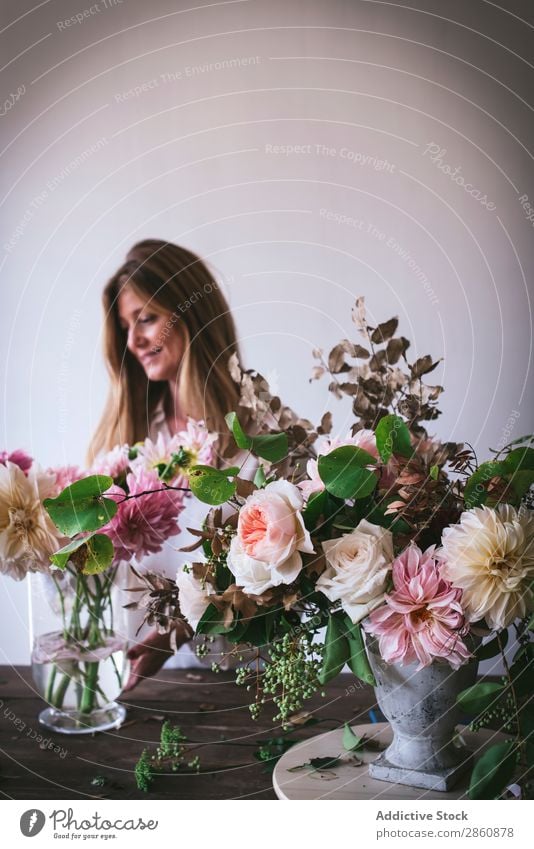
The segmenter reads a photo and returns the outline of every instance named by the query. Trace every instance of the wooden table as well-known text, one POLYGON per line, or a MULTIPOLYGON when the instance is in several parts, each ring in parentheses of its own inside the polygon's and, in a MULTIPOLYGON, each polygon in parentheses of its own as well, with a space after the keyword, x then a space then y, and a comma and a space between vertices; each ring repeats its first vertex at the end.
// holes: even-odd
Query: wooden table
MULTIPOLYGON (((35 693, 29 667, 0 667, 0 796, 7 799, 81 799, 85 798, 136 799, 234 799, 238 798, 275 799, 272 783, 272 768, 253 757, 262 740, 280 735, 280 727, 272 722, 272 705, 258 722, 251 721, 248 709, 248 694, 234 683, 234 673, 214 673, 202 670, 164 670, 155 678, 145 682, 121 701, 129 709, 125 724, 116 731, 73 737, 51 733, 39 725, 37 716, 45 704, 35 693), (148 795, 137 789, 133 769, 144 747, 153 749, 159 740, 161 724, 165 718, 178 725, 190 740, 201 744, 193 751, 201 760, 201 773, 188 775, 170 774, 158 777, 148 795)), ((368 710, 375 705, 373 689, 359 684, 353 676, 345 673, 329 684, 325 698, 317 696, 305 705, 315 722, 297 728, 292 738, 304 740, 348 721, 352 724, 369 721, 368 710)))

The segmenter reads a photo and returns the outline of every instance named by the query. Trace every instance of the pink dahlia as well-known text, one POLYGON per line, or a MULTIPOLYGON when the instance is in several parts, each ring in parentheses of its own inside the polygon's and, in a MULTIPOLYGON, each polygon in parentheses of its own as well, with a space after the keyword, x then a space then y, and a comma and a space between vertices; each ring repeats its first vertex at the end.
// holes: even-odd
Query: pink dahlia
POLYGON ((112 539, 115 550, 114 562, 140 560, 144 555, 160 551, 166 539, 179 533, 178 516, 183 507, 183 493, 171 490, 161 490, 162 484, 156 473, 140 470, 137 474, 129 473, 125 479, 129 495, 147 492, 148 494, 125 500, 126 493, 124 489, 116 485, 112 486, 105 495, 119 503, 118 511, 112 520, 101 530, 112 539))
POLYGON ((5 466, 8 461, 16 465, 27 475, 33 463, 33 458, 20 449, 16 449, 14 452, 0 451, 0 463, 5 466))
POLYGON ((454 587, 440 575, 439 561, 435 554, 435 545, 423 552, 414 542, 409 547, 393 562, 392 571, 394 590, 385 596, 385 605, 374 610, 363 624, 365 630, 378 638, 380 653, 385 662, 404 665, 418 661, 420 669, 431 664, 434 659, 446 659, 455 670, 472 656, 461 638, 468 630, 460 602, 462 591, 454 587))
POLYGON ((161 431, 155 441, 148 438, 138 448, 137 456, 130 464, 135 473, 142 469, 149 471, 157 471, 161 478, 164 471, 164 480, 179 485, 182 481, 185 486, 190 466, 198 464, 210 464, 214 458, 213 445, 217 438, 216 434, 210 434, 202 422, 197 422, 192 419, 188 419, 186 429, 177 433, 171 437, 166 437, 161 431))
POLYGON ((50 468, 47 470, 47 474, 55 476, 54 489, 54 496, 56 496, 62 492, 66 487, 88 475, 76 466, 62 466, 64 467, 50 468))
POLYGON ((106 475, 116 479, 124 475, 129 466, 129 447, 126 443, 122 445, 117 445, 112 449, 106 453, 96 458, 89 473, 95 475, 106 475))

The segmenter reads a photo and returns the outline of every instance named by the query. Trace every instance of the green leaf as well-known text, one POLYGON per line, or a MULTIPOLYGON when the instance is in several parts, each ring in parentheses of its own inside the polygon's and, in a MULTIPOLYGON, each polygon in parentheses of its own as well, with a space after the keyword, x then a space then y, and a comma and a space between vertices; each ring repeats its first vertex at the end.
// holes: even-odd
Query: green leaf
POLYGON ((345 750, 350 751, 354 751, 363 747, 363 738, 356 735, 351 728, 348 723, 345 723, 343 732, 342 741, 345 750))
POLYGON ((380 456, 384 463, 387 463, 393 454, 397 454, 408 458, 412 456, 413 450, 411 443, 410 432, 404 420, 398 416, 392 414, 384 417, 380 420, 375 430, 376 443, 380 456))
POLYGON ((91 537, 87 543, 87 560, 82 570, 83 574, 97 574, 106 570, 112 563, 114 551, 113 542, 104 534, 96 534, 91 537))
POLYGON ((225 420, 231 432, 238 447, 244 450, 250 450, 258 456, 271 462, 277 462, 285 457, 288 451, 288 442, 286 433, 273 433, 251 436, 247 436, 244 431, 235 412, 230 412, 225 416, 225 420))
POLYGON ((201 502, 213 505, 218 505, 224 503, 236 493, 236 482, 228 480, 230 476, 234 476, 238 470, 236 466, 226 470, 222 470, 216 469, 210 466, 197 465, 190 468, 189 483, 192 492, 201 502))
POLYGON ((339 673, 350 658, 350 648, 341 619, 338 615, 332 615, 329 617, 325 639, 325 652, 322 667, 319 673, 318 678, 320 684, 324 685, 339 673))
POLYGON ((510 673, 514 689, 516 696, 520 698, 532 695, 532 682, 534 675, 534 643, 530 642, 523 646, 514 658, 514 662, 510 669, 510 673))
POLYGON ((475 652, 476 658, 480 661, 492 658, 499 654, 501 649, 500 647, 504 648, 508 641, 508 631, 505 630, 484 644, 478 647, 475 652))
POLYGON ((65 488, 59 495, 54 498, 45 499, 43 503, 53 521, 61 532, 68 536, 73 536, 78 533, 96 530, 108 523, 117 512, 118 506, 116 502, 102 495, 113 485, 113 479, 108 476, 94 475, 80 480, 65 488))
POLYGON ((265 487, 266 481, 266 477, 263 465, 260 464, 255 474, 253 481, 256 487, 261 488, 265 487))
POLYGON ((327 770, 332 768, 340 764, 340 760, 338 756, 331 757, 325 756, 327 757, 319 757, 311 758, 309 762, 309 767, 313 769, 318 771, 327 770))
POLYGON ((228 627, 224 626, 221 613, 214 604, 209 604, 199 622, 196 629, 197 634, 215 635, 220 634, 227 634, 233 627, 233 623, 228 627))
POLYGON ((374 491, 378 482, 378 478, 375 472, 368 470, 366 466, 376 463, 376 459, 362 449, 356 446, 342 446, 325 455, 320 456, 318 460, 318 470, 328 492, 341 499, 364 498, 374 491))
MULTIPOLYGON (((243 630, 239 632, 239 642, 245 642, 258 647, 266 646, 270 642, 273 632, 274 620, 278 615, 277 610, 270 613, 260 612, 249 620, 245 620, 244 625, 246 626, 243 630)), ((233 631, 231 636, 232 642, 236 642, 233 631)))
POLYGON ((429 474, 431 479, 433 480, 437 480, 439 476, 439 466, 435 465, 430 466, 429 474))
POLYGON ((510 478, 511 483, 517 499, 517 501, 521 501, 524 496, 530 489, 534 483, 534 471, 530 470, 521 470, 513 473, 510 478))
POLYGON ((238 447, 245 450, 250 450, 252 447, 251 439, 246 435, 242 428, 237 415, 235 412, 230 412, 225 417, 226 424, 231 432, 238 447))
POLYGON ((526 448, 518 448, 511 451, 506 455, 503 461, 506 468, 511 474, 519 471, 527 470, 534 471, 534 448, 524 447, 526 448))
POLYGON ((476 715, 495 703, 500 695, 504 692, 505 685, 501 683, 491 682, 480 682, 473 685, 460 693, 457 697, 457 702, 469 715, 476 715))
POLYGON ((504 789, 510 782, 514 776, 516 765, 516 749, 513 741, 506 741, 493 746, 487 750, 477 762, 472 773, 469 790, 469 799, 495 799, 499 797, 504 789))
POLYGON ((286 433, 279 433, 272 433, 261 435, 251 437, 253 452, 258 456, 270 462, 274 463, 278 462, 288 455, 288 441, 286 433))
POLYGON ((73 540, 65 546, 50 556, 51 563, 64 570, 74 552, 79 551, 77 563, 84 564, 81 570, 83 574, 97 574, 106 570, 112 562, 114 550, 112 542, 106 535, 93 532, 87 536, 73 540))
POLYGON ((466 509, 484 505, 487 499, 488 495, 486 487, 492 478, 498 476, 503 478, 506 474, 507 470, 505 463, 500 461, 486 461, 480 465, 476 472, 469 478, 466 484, 464 492, 464 498, 466 509))
POLYGON ((365 683, 376 686, 376 681, 372 672, 365 649, 361 632, 359 625, 353 626, 353 630, 351 634, 348 638, 350 653, 350 657, 348 661, 349 668, 356 676, 365 683))

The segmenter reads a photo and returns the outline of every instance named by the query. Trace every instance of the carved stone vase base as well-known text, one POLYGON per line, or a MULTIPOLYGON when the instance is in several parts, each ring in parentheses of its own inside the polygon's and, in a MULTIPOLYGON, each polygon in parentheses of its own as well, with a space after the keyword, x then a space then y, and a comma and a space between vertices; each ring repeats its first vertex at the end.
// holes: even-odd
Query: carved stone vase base
POLYGON ((368 770, 370 776, 375 779, 395 784, 399 784, 441 792, 448 792, 473 765, 473 754, 466 751, 464 760, 459 764, 450 768, 437 771, 428 771, 402 768, 391 764, 383 754, 370 764, 368 770))

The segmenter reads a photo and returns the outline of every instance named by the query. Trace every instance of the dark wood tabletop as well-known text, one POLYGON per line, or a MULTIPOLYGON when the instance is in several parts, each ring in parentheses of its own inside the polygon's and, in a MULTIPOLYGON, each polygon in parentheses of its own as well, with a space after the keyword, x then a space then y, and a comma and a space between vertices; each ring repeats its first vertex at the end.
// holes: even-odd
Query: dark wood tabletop
MULTIPOLYGON (((91 735, 69 736, 53 733, 39 725, 38 714, 46 705, 36 694, 29 667, 0 666, 0 797, 7 799, 148 799, 275 799, 270 776, 272 764, 262 762, 255 756, 265 740, 281 736, 280 725, 272 722, 273 705, 267 705, 263 716, 255 722, 250 717, 246 692, 234 683, 235 673, 198 670, 162 670, 156 678, 145 681, 121 700, 129 712, 121 729, 91 735), (147 794, 137 789, 134 767, 144 748, 154 750, 159 740, 162 723, 166 719, 180 727, 189 740, 196 744, 190 755, 200 757, 200 772, 191 774, 169 773, 158 776, 147 794)), ((290 738, 296 741, 327 731, 344 723, 369 722, 369 709, 375 706, 373 689, 362 685, 350 674, 342 674, 328 684, 325 698, 318 695, 306 703, 306 710, 312 714, 310 723, 296 727, 290 738)))

